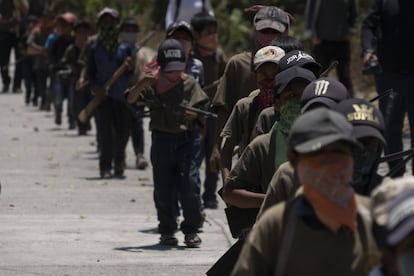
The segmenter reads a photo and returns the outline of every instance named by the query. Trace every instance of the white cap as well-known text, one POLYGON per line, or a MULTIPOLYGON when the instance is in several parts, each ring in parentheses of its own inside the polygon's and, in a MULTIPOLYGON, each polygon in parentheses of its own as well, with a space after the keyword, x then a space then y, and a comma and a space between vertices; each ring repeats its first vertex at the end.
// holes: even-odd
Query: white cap
POLYGON ((273 46, 267 46, 258 50, 255 55, 254 58, 253 62, 254 66, 254 71, 258 71, 256 70, 264 63, 270 62, 272 63, 279 64, 280 59, 285 55, 285 51, 279 47, 273 46))

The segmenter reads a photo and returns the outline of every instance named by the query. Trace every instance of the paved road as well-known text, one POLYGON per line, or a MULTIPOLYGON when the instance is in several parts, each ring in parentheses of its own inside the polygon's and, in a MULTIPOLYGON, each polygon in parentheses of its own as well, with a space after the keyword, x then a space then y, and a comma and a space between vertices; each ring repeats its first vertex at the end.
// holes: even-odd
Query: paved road
MULTIPOLYGON (((82 137, 77 136, 77 131, 68 131, 66 122, 60 127, 56 127, 53 122, 53 113, 42 112, 31 106, 25 106, 22 94, 0 94, 0 179, 2 187, 0 198, 0 275, 203 275, 219 256, 226 251, 233 241, 230 237, 221 202, 218 210, 207 210, 207 221, 200 235, 203 241, 202 247, 198 249, 188 249, 184 247, 182 234, 178 235, 180 243, 178 247, 164 248, 157 245, 159 236, 156 232, 157 221, 152 196, 152 181, 151 170, 139 171, 133 169, 134 160, 132 145, 128 144, 126 180, 102 180, 98 178, 98 164, 94 134, 82 137)), ((149 138, 146 142, 147 154, 149 138)))

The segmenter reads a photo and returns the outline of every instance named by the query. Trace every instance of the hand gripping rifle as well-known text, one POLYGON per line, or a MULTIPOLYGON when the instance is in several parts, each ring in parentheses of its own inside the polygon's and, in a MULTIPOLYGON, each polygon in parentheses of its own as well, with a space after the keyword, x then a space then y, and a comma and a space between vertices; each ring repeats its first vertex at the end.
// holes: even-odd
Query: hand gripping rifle
POLYGON ((109 80, 105 83, 103 87, 99 87, 99 89, 95 89, 95 96, 79 114, 78 117, 79 121, 83 123, 87 123, 97 107, 103 102, 107 95, 109 90, 112 86, 121 76, 126 70, 127 66, 124 62, 115 72, 109 80))

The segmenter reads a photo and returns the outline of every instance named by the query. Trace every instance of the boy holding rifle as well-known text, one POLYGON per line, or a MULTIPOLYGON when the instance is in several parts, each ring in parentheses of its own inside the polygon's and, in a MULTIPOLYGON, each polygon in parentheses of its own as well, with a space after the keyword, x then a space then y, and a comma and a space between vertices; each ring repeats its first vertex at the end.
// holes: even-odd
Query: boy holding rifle
POLYGON ((159 222, 160 244, 170 246, 175 246, 179 243, 175 235, 177 229, 176 210, 177 202, 179 198, 183 212, 184 219, 180 227, 185 236, 185 243, 187 247, 200 247, 201 241, 197 233, 201 221, 200 204, 191 173, 191 163, 195 158, 196 149, 200 147, 200 131, 196 124, 203 124, 203 118, 195 112, 183 111, 179 104, 185 104, 196 108, 207 109, 208 98, 194 78, 184 73, 186 62, 184 49, 180 42, 174 39, 166 39, 160 46, 158 50, 157 63, 160 66, 155 68, 127 91, 126 96, 128 103, 132 104, 138 101, 146 103, 150 108, 150 128, 152 132, 151 160, 153 168, 154 188, 154 199, 159 222))

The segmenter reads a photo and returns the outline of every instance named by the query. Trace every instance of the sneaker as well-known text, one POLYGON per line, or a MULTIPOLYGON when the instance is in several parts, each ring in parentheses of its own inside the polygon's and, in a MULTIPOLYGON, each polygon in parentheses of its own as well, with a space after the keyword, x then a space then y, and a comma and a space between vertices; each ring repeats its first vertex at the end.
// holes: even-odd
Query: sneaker
POLYGON ((160 238, 159 244, 161 245, 170 246, 177 246, 178 244, 178 239, 173 235, 175 234, 162 234, 160 238))
POLYGON ((200 247, 202 241, 201 240, 199 236, 195 233, 191 234, 189 234, 185 235, 185 240, 184 242, 188 248, 196 248, 200 247))
POLYGON ((148 161, 146 160, 142 154, 138 154, 136 158, 136 169, 141 170, 145 170, 148 166, 148 161))
POLYGON ((109 171, 101 171, 100 174, 101 178, 104 179, 108 179, 112 178, 113 175, 112 175, 111 171, 107 170, 109 171))

